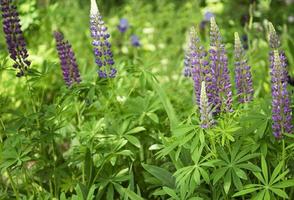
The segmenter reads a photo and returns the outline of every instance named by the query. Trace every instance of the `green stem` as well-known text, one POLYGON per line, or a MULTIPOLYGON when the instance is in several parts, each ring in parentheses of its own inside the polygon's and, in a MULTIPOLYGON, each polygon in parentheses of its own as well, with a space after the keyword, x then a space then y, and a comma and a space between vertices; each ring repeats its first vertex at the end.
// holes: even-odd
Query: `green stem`
POLYGON ((10 181, 11 183, 12 188, 16 196, 16 200, 20 199, 18 190, 14 181, 13 180, 13 179, 8 169, 7 168, 7 173, 10 181))

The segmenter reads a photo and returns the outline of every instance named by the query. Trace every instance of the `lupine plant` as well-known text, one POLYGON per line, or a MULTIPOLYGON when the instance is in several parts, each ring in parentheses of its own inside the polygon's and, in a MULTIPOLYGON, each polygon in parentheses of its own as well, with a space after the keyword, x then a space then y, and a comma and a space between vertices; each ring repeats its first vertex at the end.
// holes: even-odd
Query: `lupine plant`
POLYGON ((126 1, 64 0, 54 1, 32 0, 0 0, 3 30, 0 39, 0 199, 123 200, 273 200, 294 199, 294 144, 292 110, 293 106, 293 89, 290 84, 293 76, 293 57, 291 36, 294 32, 288 19, 292 14, 290 7, 281 1, 229 1, 177 1, 163 0, 144 3, 140 1, 126 1), (188 45, 184 40, 188 34, 188 45), (89 7, 90 11, 90 32, 89 27, 89 7), (204 20, 206 28, 201 27, 204 20))

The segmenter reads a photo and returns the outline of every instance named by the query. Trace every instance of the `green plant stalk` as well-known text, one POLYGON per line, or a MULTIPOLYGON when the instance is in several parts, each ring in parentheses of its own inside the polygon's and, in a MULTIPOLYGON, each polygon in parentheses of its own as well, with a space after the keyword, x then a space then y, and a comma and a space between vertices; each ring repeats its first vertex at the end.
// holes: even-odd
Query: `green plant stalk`
POLYGON ((13 180, 13 179, 8 169, 6 170, 8 175, 8 176, 11 183, 12 188, 16 196, 16 200, 20 199, 19 194, 19 192, 14 181, 13 180))

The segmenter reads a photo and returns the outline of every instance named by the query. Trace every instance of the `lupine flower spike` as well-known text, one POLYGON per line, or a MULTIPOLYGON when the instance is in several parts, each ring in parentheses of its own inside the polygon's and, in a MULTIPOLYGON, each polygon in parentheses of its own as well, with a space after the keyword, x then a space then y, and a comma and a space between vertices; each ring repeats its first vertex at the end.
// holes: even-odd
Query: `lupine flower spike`
POLYGON ((91 36, 93 40, 92 44, 94 48, 93 50, 96 60, 96 64, 97 64, 99 68, 98 70, 98 74, 100 78, 113 78, 116 76, 117 70, 113 67, 114 63, 113 54, 111 50, 111 45, 109 41, 110 35, 107 31, 107 28, 98 9, 97 5, 96 0, 91 0, 90 22, 90 26, 91 36))
POLYGON ((65 83, 69 87, 75 82, 79 84, 81 82, 80 75, 78 67, 76 60, 75 55, 69 42, 64 40, 64 35, 60 32, 54 32, 54 36, 56 41, 56 46, 59 56, 62 70, 65 83))
POLYGON ((205 81, 202 81, 201 86, 200 104, 200 108, 201 122, 201 127, 203 128, 207 128, 211 127, 214 123, 214 121, 212 115, 212 111, 211 104, 209 104, 209 103, 206 91, 205 81))
POLYGON ((189 70, 192 75, 192 76, 194 83, 195 94, 196 98, 196 102, 199 107, 200 103, 201 83, 203 81, 204 81, 209 85, 210 85, 209 66, 209 64, 206 58, 207 53, 204 49, 200 44, 200 40, 196 32, 194 27, 192 27, 190 31, 190 36, 189 53, 188 58, 189 56, 189 64, 188 68, 186 67, 185 71, 189 70))
POLYGON ((213 93, 212 97, 215 108, 215 112, 218 113, 221 111, 228 112, 232 112, 232 95, 230 79, 228 67, 228 61, 227 54, 224 47, 219 29, 213 16, 210 21, 211 25, 210 34, 210 51, 209 49, 210 57, 210 62, 212 81, 212 87, 213 93))
POLYGON ((272 49, 270 53, 271 71, 272 95, 272 117, 273 123, 272 127, 274 136, 279 139, 281 138, 283 133, 293 133, 293 127, 291 123, 292 119, 292 114, 290 106, 290 101, 289 94, 287 90, 287 73, 286 66, 285 57, 281 51, 279 51, 280 43, 279 39, 272 24, 270 24, 269 28, 270 32, 269 37, 270 46, 272 49))
POLYGON ((1 0, 1 7, 3 22, 3 30, 5 34, 6 41, 11 59, 13 59, 14 63, 13 67, 17 69, 18 69, 17 77, 21 77, 25 75, 25 73, 28 69, 28 68, 31 64, 31 62, 27 59, 29 55, 27 51, 26 44, 21 27, 20 23, 19 14, 16 6, 12 5, 11 0, 1 0))
POLYGON ((234 52, 235 60, 235 78, 237 91, 238 101, 241 103, 245 103, 250 101, 253 99, 254 89, 253 91, 252 75, 250 70, 250 66, 247 63, 247 59, 245 55, 245 51, 241 43, 238 33, 235 33, 235 48, 234 52))

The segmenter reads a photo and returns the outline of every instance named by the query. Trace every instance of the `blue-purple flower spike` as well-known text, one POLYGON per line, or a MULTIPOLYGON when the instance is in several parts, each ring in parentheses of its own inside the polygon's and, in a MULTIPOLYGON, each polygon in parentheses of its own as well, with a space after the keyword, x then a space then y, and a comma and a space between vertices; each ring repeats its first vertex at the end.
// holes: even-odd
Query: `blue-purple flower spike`
POLYGON ((206 83, 206 85, 210 86, 211 80, 209 72, 210 72, 209 68, 209 64, 206 58, 207 53, 204 49, 204 47, 200 45, 200 40, 196 32, 194 27, 193 26, 190 30, 188 52, 188 54, 186 54, 186 58, 189 57, 189 61, 187 66, 185 66, 185 74, 187 73, 191 73, 194 82, 194 86, 196 99, 196 103, 199 107, 200 103, 201 83, 203 81, 207 82, 206 83))
POLYGON ((57 31, 53 33, 56 41, 56 46, 59 56, 64 80, 67 86, 69 87, 75 82, 79 84, 81 82, 80 75, 80 74, 76 60, 75 55, 69 42, 64 40, 64 37, 62 33, 57 31))
POLYGON ((215 108, 215 113, 224 112, 232 112, 232 95, 230 77, 228 67, 228 60, 226 51, 224 47, 219 29, 213 16, 210 21, 211 25, 210 34, 210 51, 209 49, 210 57, 210 64, 212 80, 212 87, 213 95, 212 93, 213 104, 215 108))
POLYGON ((106 27, 101 15, 99 12, 97 5, 96 0, 91 0, 90 22, 90 26, 91 36, 93 40, 92 44, 94 48, 93 51, 95 56, 96 62, 99 68, 98 70, 98 74, 100 78, 113 78, 116 76, 117 70, 113 67, 114 63, 113 54, 111 49, 111 45, 109 41, 110 35, 107 31, 107 27, 106 27))
POLYGON ((235 33, 235 48, 234 52, 235 60, 235 78, 237 91, 238 101, 241 103, 245 103, 250 101, 253 99, 254 89, 253 91, 252 75, 250 70, 250 66, 247 63, 247 59, 245 55, 245 51, 241 43, 238 33, 235 33))
POLYGON ((15 63, 14 63, 13 67, 19 70, 18 74, 17 72, 17 77, 21 77, 25 75, 25 73, 28 69, 28 68, 31 64, 31 62, 27 59, 29 55, 27 51, 26 44, 21 28, 19 16, 16 6, 12 5, 11 0, 0 0, 3 22, 3 30, 5 34, 6 41, 11 59, 13 59, 15 63))
POLYGON ((279 139, 281 138, 283 133, 293 133, 293 127, 291 123, 292 119, 292 111, 290 107, 291 103, 290 102, 289 94, 287 90, 287 81, 286 58, 284 54, 279 50, 280 42, 278 37, 272 24, 270 22, 269 27, 269 38, 270 46, 272 49, 270 53, 270 59, 272 91, 272 118, 273 122, 272 127, 274 136, 279 139))

